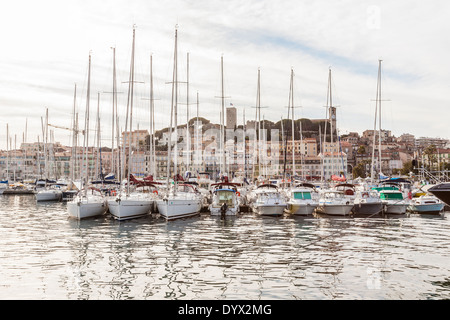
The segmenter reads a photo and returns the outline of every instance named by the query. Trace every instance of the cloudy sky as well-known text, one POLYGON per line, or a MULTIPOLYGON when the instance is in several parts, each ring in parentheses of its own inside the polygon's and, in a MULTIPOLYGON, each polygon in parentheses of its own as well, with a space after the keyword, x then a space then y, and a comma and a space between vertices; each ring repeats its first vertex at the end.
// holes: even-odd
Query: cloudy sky
MULTIPOLYGON (((332 70, 333 104, 337 105, 338 125, 341 133, 373 129, 378 66, 378 60, 382 59, 382 108, 382 127, 399 136, 404 133, 432 137, 450 138, 449 116, 450 112, 450 42, 446 36, 450 31, 448 16, 450 5, 449 1, 401 1, 247 0, 175 0, 171 1, 137 0, 92 0, 36 1, 3 1, 0 16, 0 109, 0 148, 6 149, 6 127, 8 123, 12 143, 33 142, 42 139, 41 121, 48 107, 49 123, 63 127, 71 127, 75 83, 77 87, 76 103, 79 120, 83 124, 86 105, 88 58, 92 53, 90 114, 93 129, 98 105, 101 119, 102 145, 110 145, 111 127, 113 51, 110 47, 115 47, 121 123, 124 127, 133 26, 136 25, 136 92, 133 128, 149 129, 149 100, 150 55, 153 59, 154 90, 157 128, 168 127, 173 61, 175 25, 178 25, 179 81, 186 82, 189 65, 189 96, 186 83, 179 83, 179 122, 185 122, 187 97, 191 115, 196 115, 197 92, 200 116, 219 122, 221 87, 220 61, 223 55, 226 107, 232 103, 238 110, 238 122, 255 118, 258 67, 261 71, 261 105, 263 118, 275 121, 286 118, 289 93, 290 69, 294 69, 294 100, 296 117, 324 118, 327 99, 328 69, 332 70)), ((70 146, 70 131, 53 127, 54 139, 70 146)))

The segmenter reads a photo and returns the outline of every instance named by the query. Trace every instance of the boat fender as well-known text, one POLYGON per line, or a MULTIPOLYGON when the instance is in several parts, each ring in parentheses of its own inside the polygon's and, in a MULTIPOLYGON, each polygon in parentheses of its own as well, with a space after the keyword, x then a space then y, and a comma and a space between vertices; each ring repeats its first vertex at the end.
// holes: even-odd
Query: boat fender
POLYGON ((347 201, 346 203, 348 206, 349 202, 349 201, 347 201))
POLYGON ((116 190, 111 190, 111 195, 114 196, 116 195, 116 190))
POLYGON ((236 195, 239 196, 241 195, 239 191, 236 191, 236 195))

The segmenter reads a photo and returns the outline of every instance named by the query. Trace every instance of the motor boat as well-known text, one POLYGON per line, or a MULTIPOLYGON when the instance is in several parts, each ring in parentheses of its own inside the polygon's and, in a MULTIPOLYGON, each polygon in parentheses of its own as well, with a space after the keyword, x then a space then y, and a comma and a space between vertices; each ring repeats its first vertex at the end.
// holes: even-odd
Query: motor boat
POLYGON ((294 186, 292 189, 286 189, 287 197, 288 195, 287 206, 285 212, 290 214, 297 215, 311 215, 318 206, 319 195, 314 186, 315 185, 305 183, 294 186))
POLYGON ((344 216, 352 214, 352 209, 355 203, 350 199, 341 191, 333 189, 329 189, 321 192, 318 206, 316 212, 329 215, 335 215, 344 216))
POLYGON ((445 183, 438 184, 428 189, 428 192, 434 195, 435 196, 440 200, 449 206, 450 206, 450 183, 449 182, 445 183))
POLYGON ((418 197, 415 197, 412 199, 408 208, 408 211, 415 213, 439 213, 444 209, 445 203, 438 199, 436 196, 432 195, 422 195, 418 197))
POLYGON ((260 215, 269 216, 280 216, 283 214, 287 204, 283 194, 279 192, 277 186, 270 184, 262 184, 256 188, 253 192, 254 194, 253 201, 251 204, 253 212, 254 212, 260 215))
POLYGON ((403 192, 399 189, 394 188, 392 189, 387 189, 378 191, 383 204, 383 212, 387 214, 405 214, 409 205, 409 199, 404 197, 403 192))
POLYGON ((211 185, 212 190, 212 201, 209 208, 211 215, 236 215, 239 211, 240 206, 239 197, 240 193, 239 192, 236 185, 232 183, 220 183, 211 185))
POLYGON ((372 190, 357 190, 355 195, 354 204, 353 210, 354 214, 363 215, 373 215, 382 213, 383 209, 383 204, 378 193, 372 190))

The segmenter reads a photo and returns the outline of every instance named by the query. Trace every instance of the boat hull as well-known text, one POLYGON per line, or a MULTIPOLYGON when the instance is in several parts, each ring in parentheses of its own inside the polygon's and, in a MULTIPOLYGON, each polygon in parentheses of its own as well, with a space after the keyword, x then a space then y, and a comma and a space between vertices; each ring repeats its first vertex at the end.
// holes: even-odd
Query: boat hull
POLYGON ((449 206, 450 206, 450 183, 443 183, 432 187, 427 191, 429 192, 435 196, 449 206))
POLYGON ((317 208, 318 204, 302 203, 288 203, 285 212, 290 214, 297 215, 312 215, 315 209, 317 208))
POLYGON ((344 216, 349 215, 352 213, 353 204, 325 204, 323 205, 319 205, 316 210, 319 213, 330 215, 344 216))
POLYGON ((410 205, 408 208, 409 211, 417 213, 439 213, 442 211, 443 211, 445 204, 443 203, 437 203, 435 204, 428 204, 410 205))
MULTIPOLYGON (((216 216, 220 216, 222 215, 222 211, 221 206, 212 206, 212 204, 209 208, 211 215, 216 216)), ((236 215, 239 211, 239 204, 238 206, 232 207, 228 207, 225 213, 225 215, 229 216, 236 215)))
POLYGON ((69 190, 67 191, 63 191, 62 194, 62 201, 69 201, 73 199, 77 195, 78 191, 76 190, 69 190))
POLYGON ((171 220, 188 217, 194 216, 200 213, 202 206, 202 201, 199 199, 167 199, 157 200, 156 203, 159 214, 167 220, 171 220))
POLYGON ((383 206, 381 202, 377 203, 360 203, 356 204, 355 202, 353 209, 352 209, 354 214, 363 215, 373 215, 382 213, 383 210, 383 206))
POLYGON ((62 198, 62 191, 41 191, 35 194, 36 200, 37 201, 60 201, 62 198))
POLYGON ((107 206, 106 202, 98 203, 100 202, 93 202, 75 201, 71 201, 67 203, 67 208, 70 218, 78 219, 82 219, 87 218, 98 216, 105 214, 107 210, 107 206))
POLYGON ((383 207, 383 212, 386 214, 405 214, 407 210, 408 206, 407 204, 384 204, 383 207))
POLYGON ((140 199, 114 198, 112 199, 108 199, 108 207, 109 211, 113 217, 117 220, 124 220, 136 218, 144 216, 148 214, 152 211, 154 200, 148 199, 149 200, 140 199))
POLYGON ((266 216, 279 216, 283 215, 285 208, 286 210, 286 205, 254 205, 253 207, 253 211, 259 215, 266 216))

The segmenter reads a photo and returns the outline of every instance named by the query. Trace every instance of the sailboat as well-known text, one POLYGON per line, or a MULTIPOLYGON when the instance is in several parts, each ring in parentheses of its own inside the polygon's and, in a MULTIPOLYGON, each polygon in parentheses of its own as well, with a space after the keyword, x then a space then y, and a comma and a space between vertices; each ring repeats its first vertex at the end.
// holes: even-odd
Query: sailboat
POLYGON ((174 169, 175 173, 172 187, 169 182, 172 151, 171 145, 172 141, 172 129, 177 133, 177 115, 178 93, 178 81, 177 58, 177 51, 178 25, 175 29, 174 63, 172 87, 172 99, 170 119, 169 139, 168 144, 167 178, 166 182, 167 188, 167 192, 162 199, 156 200, 157 209, 161 216, 168 220, 193 216, 199 214, 202 207, 202 195, 196 187, 195 185, 183 183, 183 180, 178 172, 177 159, 178 155, 177 146, 175 143, 174 162, 174 169), (174 121, 174 124, 172 128, 172 121, 174 121))
POLYGON ((102 215, 106 213, 107 209, 107 204, 105 199, 101 192, 98 189, 88 186, 89 176, 89 163, 88 159, 89 137, 89 116, 90 112, 89 108, 90 98, 90 86, 91 64, 91 54, 89 54, 88 82, 87 89, 86 111, 85 122, 84 150, 85 162, 85 177, 83 182, 83 187, 77 195, 72 200, 67 203, 67 208, 70 218, 80 219, 102 215))
MULTIPOLYGON (((348 215, 351 213, 354 203, 354 199, 347 196, 343 190, 339 190, 335 188, 331 188, 321 191, 318 206, 316 210, 317 212, 330 215, 348 215)), ((327 108, 329 111, 330 119, 329 117, 331 128, 330 132, 331 136, 331 146, 333 146, 333 122, 335 118, 335 107, 333 107, 332 102, 331 69, 329 69, 328 85, 327 100, 327 108)), ((341 180, 333 174, 334 167, 334 163, 333 150, 331 152, 332 157, 331 160, 332 164, 331 177, 332 180, 341 180)), ((325 136, 326 138, 326 131, 325 136)))
MULTIPOLYGON (((285 191, 287 198, 287 208, 284 210, 288 213, 296 215, 311 215, 318 205, 318 194, 313 184, 303 183, 294 185, 295 169, 295 157, 294 128, 294 97, 293 93, 294 79, 294 71, 291 69, 289 98, 288 117, 291 116, 292 134, 292 169, 291 182, 285 191)), ((285 160, 286 156, 286 141, 285 143, 285 160)), ((301 140, 302 138, 302 133, 300 132, 301 140)))
POLYGON ((41 190, 40 190, 35 193, 35 197, 37 202, 46 201, 58 201, 62 200, 62 196, 63 192, 60 185, 54 184, 47 184, 48 179, 48 166, 49 166, 47 145, 48 146, 47 140, 48 134, 48 109, 46 109, 46 117, 45 132, 43 132, 45 135, 44 148, 45 156, 44 154, 45 160, 45 174, 46 178, 45 187, 41 190))
MULTIPOLYGON (((117 195, 109 198, 107 200, 109 211, 114 218, 118 220, 125 220, 144 216, 150 213, 154 204, 154 194, 151 192, 140 192, 145 190, 140 189, 138 184, 132 184, 131 170, 132 156, 132 147, 131 143, 132 139, 133 102, 134 90, 134 65, 135 43, 135 27, 134 25, 133 30, 132 53, 130 71, 130 75, 128 92, 127 113, 126 117, 125 132, 127 134, 124 138, 128 137, 128 167, 127 182, 126 187, 122 185, 117 195), (129 132, 128 129, 128 118, 129 120, 129 132), (130 189, 134 187, 134 191, 130 189)), ((124 168, 124 161, 122 161, 121 176, 124 168)), ((123 152, 125 152, 125 145, 123 148, 123 152)), ((125 159, 124 155, 121 159, 125 159)))

